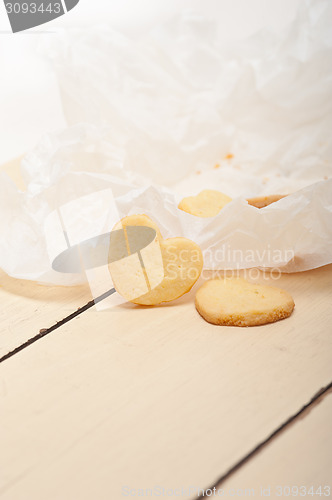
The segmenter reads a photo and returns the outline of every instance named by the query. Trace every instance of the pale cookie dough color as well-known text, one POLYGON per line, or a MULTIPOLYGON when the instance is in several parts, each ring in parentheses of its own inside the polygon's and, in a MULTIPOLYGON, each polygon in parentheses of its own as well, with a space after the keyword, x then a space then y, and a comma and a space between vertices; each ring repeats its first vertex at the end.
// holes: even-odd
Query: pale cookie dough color
POLYGON ((127 300, 137 304, 146 305, 155 305, 179 298, 191 289, 201 274, 203 263, 203 258, 201 250, 197 244, 190 240, 182 237, 163 239, 158 227, 147 215, 132 215, 124 218, 114 227, 113 231, 123 230, 127 249, 121 259, 115 261, 111 256, 111 248, 109 258, 109 270, 116 290, 127 300), (156 233, 154 239, 150 244, 143 248, 137 242, 137 236, 134 240, 129 237, 138 226, 154 229, 156 233))
POLYGON ((225 205, 229 203, 232 199, 226 195, 218 191, 214 190, 208 190, 208 189, 200 192, 197 196, 191 197, 186 197, 179 203, 178 208, 192 215, 203 218, 216 216, 222 209, 225 205))
POLYGON ((293 310, 295 305, 293 299, 289 293, 279 288, 264 285, 252 284, 241 278, 227 278, 223 279, 215 279, 207 281, 197 292, 195 302, 196 308, 200 315, 208 322, 216 325, 239 326, 250 326, 261 325, 273 322, 289 317, 293 310))

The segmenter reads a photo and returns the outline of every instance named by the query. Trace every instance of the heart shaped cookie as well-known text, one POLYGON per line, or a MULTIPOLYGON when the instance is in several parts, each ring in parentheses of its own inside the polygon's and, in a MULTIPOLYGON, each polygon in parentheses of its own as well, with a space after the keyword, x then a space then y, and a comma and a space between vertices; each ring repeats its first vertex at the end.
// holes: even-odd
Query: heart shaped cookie
POLYGON ((190 240, 182 237, 172 238, 164 240, 157 225, 146 215, 134 215, 123 218, 115 227, 112 232, 116 231, 119 240, 117 246, 126 247, 126 251, 120 260, 113 260, 114 250, 111 244, 108 266, 115 288, 126 300, 143 305, 155 305, 177 299, 189 291, 200 276, 203 265, 203 258, 201 250, 197 244, 190 240), (155 238, 146 243, 140 237, 142 228, 152 228, 155 232, 155 238), (121 228, 123 232, 123 240, 120 232, 121 228))
POLYGON ((187 197, 185 198, 179 203, 178 208, 192 215, 203 218, 216 216, 226 204, 233 200, 226 195, 218 191, 206 189, 200 192, 197 196, 187 197))

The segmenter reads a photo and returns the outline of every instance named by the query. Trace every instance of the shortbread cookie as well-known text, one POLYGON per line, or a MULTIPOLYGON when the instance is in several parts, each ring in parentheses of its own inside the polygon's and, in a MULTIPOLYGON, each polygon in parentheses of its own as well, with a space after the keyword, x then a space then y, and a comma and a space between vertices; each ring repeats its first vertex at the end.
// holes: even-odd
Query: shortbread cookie
POLYGON ((189 291, 200 276, 203 265, 203 258, 201 250, 197 244, 188 239, 180 237, 167 239, 163 239, 158 227, 147 215, 134 215, 123 218, 114 228, 113 232, 123 230, 126 243, 126 251, 124 256, 118 260, 114 260, 111 247, 109 257, 109 270, 112 277, 115 289, 127 300, 141 305, 155 305, 177 299, 189 291), (139 238, 139 232, 134 233, 138 227, 155 229, 155 235, 153 241, 143 248, 139 238))
POLYGON ((264 285, 252 284, 241 278, 226 278, 224 279, 213 279, 208 281, 197 291, 195 301, 196 308, 199 313, 207 322, 218 325, 241 326, 254 326, 274 322, 287 317, 291 315, 295 305, 293 299, 289 293, 279 288, 264 285))
POLYGON ((258 208, 263 208, 283 198, 288 195, 270 195, 266 196, 261 196, 248 199, 247 200, 248 204, 249 204, 258 208))
POLYGON ((228 196, 218 191, 207 189, 202 191, 196 196, 186 197, 179 203, 178 208, 192 215, 203 218, 216 216, 226 204, 233 200, 228 196))

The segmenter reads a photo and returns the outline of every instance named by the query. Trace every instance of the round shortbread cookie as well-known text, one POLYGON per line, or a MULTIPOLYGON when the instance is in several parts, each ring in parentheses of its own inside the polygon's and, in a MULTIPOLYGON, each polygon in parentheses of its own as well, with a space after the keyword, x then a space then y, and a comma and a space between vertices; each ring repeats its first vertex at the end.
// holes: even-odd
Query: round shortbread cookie
POLYGON ((178 208, 192 215, 203 218, 216 216, 221 210, 225 205, 232 201, 230 197, 216 190, 211 190, 207 189, 202 191, 196 196, 186 197, 179 203, 178 208))
POLYGON ((203 257, 200 247, 195 243, 187 238, 179 237, 164 240, 157 225, 147 216, 142 214, 125 217, 114 227, 113 231, 124 229, 127 249, 123 258, 114 262, 109 255, 109 270, 112 277, 115 289, 127 300, 134 303, 144 305, 156 305, 174 300, 189 292, 199 277, 203 267, 203 257), (129 241, 128 231, 140 226, 147 228, 153 228, 156 232, 154 241, 140 251, 138 256, 136 241, 129 241))
POLYGON ((200 315, 208 322, 217 325, 240 326, 250 326, 261 325, 277 321, 290 316, 295 306, 293 299, 289 293, 279 288, 263 285, 249 283, 245 279, 239 278, 227 278, 223 279, 213 279, 208 281, 197 291, 195 301, 196 308, 200 315))

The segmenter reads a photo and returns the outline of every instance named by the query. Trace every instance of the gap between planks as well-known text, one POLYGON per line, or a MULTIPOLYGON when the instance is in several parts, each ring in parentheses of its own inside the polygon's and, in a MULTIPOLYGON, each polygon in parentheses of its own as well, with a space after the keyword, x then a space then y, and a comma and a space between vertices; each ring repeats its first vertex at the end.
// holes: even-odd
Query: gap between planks
POLYGON ((111 295, 115 293, 115 289, 113 288, 106 292, 95 299, 92 300, 82 307, 77 309, 77 310, 52 326, 48 328, 42 328, 37 335, 29 339, 25 342, 0 358, 0 363, 1 363, 12 357, 33 344, 39 340, 43 338, 66 323, 78 316, 92 307, 99 302, 103 300, 111 295))
MULTIPOLYGON (((297 421, 297 419, 305 417, 313 407, 323 399, 332 389, 332 381, 321 389, 302 407, 298 411, 292 415, 283 423, 274 430, 263 440, 248 453, 244 457, 239 460, 224 473, 220 476, 212 486, 208 486, 206 490, 211 490, 219 488, 222 484, 259 453, 284 431, 297 421)), ((0 363, 10 358, 62 326, 71 320, 78 316, 109 296, 116 292, 114 288, 109 290, 95 299, 90 301, 73 313, 69 315, 49 328, 44 328, 40 330, 39 334, 33 337, 2 357, 0 359, 0 363)), ((198 499, 205 499, 201 495, 198 499)))
MULTIPOLYGON (((217 479, 213 484, 208 486, 205 491, 214 489, 218 490, 223 484, 227 480, 235 474, 238 470, 261 452, 282 433, 292 426, 294 424, 301 418, 305 418, 317 404, 321 402, 329 393, 332 393, 332 380, 329 384, 322 388, 298 411, 291 416, 271 433, 267 438, 262 441, 241 459, 235 463, 232 467, 217 479)), ((195 498, 198 500, 204 500, 204 495, 195 498)))

